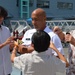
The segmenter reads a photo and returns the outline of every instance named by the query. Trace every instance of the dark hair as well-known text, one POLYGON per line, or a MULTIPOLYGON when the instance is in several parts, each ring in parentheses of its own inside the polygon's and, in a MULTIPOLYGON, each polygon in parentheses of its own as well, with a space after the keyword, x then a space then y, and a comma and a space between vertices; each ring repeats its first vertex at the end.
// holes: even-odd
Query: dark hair
POLYGON ((4 9, 1 5, 0 8, 0 17, 4 17, 4 20, 6 18, 8 14, 6 10, 5 11, 5 7, 4 9))
POLYGON ((36 30, 38 31, 34 33, 32 37, 32 44, 34 44, 34 49, 38 52, 42 52, 47 50, 50 44, 50 39, 51 39, 49 35, 45 32, 41 30, 36 30))

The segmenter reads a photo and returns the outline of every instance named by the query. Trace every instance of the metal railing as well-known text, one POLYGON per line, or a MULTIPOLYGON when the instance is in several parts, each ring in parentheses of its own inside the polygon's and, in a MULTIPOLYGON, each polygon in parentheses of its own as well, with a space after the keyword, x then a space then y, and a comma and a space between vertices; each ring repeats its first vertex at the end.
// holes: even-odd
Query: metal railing
POLYGON ((10 24, 12 29, 12 32, 17 30, 19 33, 20 36, 23 30, 25 31, 29 29, 31 29, 31 28, 25 20, 10 20, 10 24))
POLYGON ((50 21, 47 21, 47 25, 51 28, 55 26, 59 26, 62 30, 71 30, 75 29, 75 20, 54 20, 50 21))
MULTIPOLYGON (((51 28, 53 28, 55 26, 59 26, 62 30, 67 31, 75 29, 75 20, 52 20, 50 21, 46 21, 48 26, 51 28)), ((26 21, 24 20, 10 20, 10 24, 12 28, 12 30, 15 30, 16 28, 21 29, 26 26, 29 26, 30 27, 26 21)))

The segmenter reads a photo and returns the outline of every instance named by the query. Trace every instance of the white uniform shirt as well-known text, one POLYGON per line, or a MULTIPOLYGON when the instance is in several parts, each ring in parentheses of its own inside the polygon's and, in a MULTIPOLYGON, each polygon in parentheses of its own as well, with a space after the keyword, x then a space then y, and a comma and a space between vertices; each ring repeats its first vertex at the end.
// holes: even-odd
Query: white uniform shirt
MULTIPOLYGON (((50 35, 51 39, 51 40, 59 51, 61 53, 64 55, 64 51, 60 40, 58 36, 50 29, 49 28, 47 25, 46 28, 43 30, 46 32, 50 35)), ((25 43, 22 43, 27 46, 30 46, 31 42, 31 38, 34 32, 36 32, 36 29, 31 29, 27 31, 24 35, 23 39, 21 40, 25 43)), ((48 51, 45 52, 50 55, 51 54, 53 53, 56 57, 57 55, 57 53, 53 50, 49 48, 48 51)))
POLYGON ((22 74, 25 75, 56 75, 57 72, 61 73, 65 75, 66 75, 65 63, 63 62, 59 59, 53 55, 48 55, 44 52, 38 53, 35 51, 34 51, 31 53, 23 54, 20 56, 14 58, 14 66, 21 70, 22 70, 22 74))
MULTIPOLYGON (((4 47, 0 49, 0 75, 5 75, 10 74, 12 70, 12 66, 10 58, 9 45, 8 45, 4 46, 4 47)), ((0 31, 0 44, 4 43, 9 36, 10 38, 10 32, 8 28, 4 26, 1 26, 0 31)))
MULTIPOLYGON (((47 27, 43 30, 46 32, 50 35, 51 39, 51 40, 59 51, 62 55, 64 55, 64 51, 62 46, 61 41, 57 34, 56 34, 48 27, 47 27)), ((52 54, 56 56, 57 56, 57 53, 53 50, 52 49, 52 54)), ((47 54, 51 53, 49 51, 51 50, 48 50, 47 53, 47 54)))

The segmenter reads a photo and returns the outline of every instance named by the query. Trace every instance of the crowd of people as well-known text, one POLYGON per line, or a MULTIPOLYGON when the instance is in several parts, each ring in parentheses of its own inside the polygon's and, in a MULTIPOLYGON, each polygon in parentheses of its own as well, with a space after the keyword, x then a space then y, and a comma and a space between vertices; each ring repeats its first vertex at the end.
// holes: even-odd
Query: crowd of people
POLYGON ((75 46, 74 48, 75 44, 75 30, 71 30, 69 33, 68 31, 65 35, 63 32, 60 28, 61 27, 55 26, 53 30, 59 37, 61 40, 61 41, 66 42, 69 44, 68 47, 68 58, 69 66, 66 71, 67 75, 75 75, 75 67, 74 69, 75 65, 75 46))
POLYGON ((53 30, 48 27, 46 23, 46 15, 45 11, 41 8, 38 8, 34 10, 31 14, 32 22, 34 28, 26 31, 23 38, 22 39, 23 44, 22 42, 22 44, 18 44, 18 41, 15 41, 14 38, 16 37, 12 36, 11 36, 9 28, 6 27, 2 25, 3 20, 7 17, 8 14, 6 10, 1 5, 0 8, 0 61, 1 59, 0 66, 0 75, 11 75, 12 69, 12 63, 14 63, 14 66, 21 70, 22 71, 22 75, 56 75, 58 72, 65 75, 73 75, 75 74, 74 69, 75 60, 74 59, 75 56, 73 56, 74 54, 75 39, 74 38, 70 33, 64 34, 60 28, 55 26, 53 30), (61 41, 64 41, 70 43, 69 54, 69 61, 67 61, 66 57, 65 59, 64 51, 61 41), (13 49, 11 53, 10 54, 11 47, 10 49, 11 45, 12 45, 13 49), (17 52, 18 52, 22 55, 17 56, 17 52))

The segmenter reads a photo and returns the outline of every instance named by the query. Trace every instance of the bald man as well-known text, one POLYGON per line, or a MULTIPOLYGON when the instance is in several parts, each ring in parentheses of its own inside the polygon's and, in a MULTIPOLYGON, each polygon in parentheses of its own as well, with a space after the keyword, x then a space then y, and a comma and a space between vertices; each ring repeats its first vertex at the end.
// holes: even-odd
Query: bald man
MULTIPOLYGON (((32 21, 32 23, 34 27, 34 29, 31 29, 27 31, 24 35, 23 39, 21 40, 24 42, 22 46, 21 44, 19 47, 19 50, 17 50, 21 53, 29 52, 27 53, 31 52, 34 52, 34 50, 31 46, 31 38, 34 32, 36 32, 36 30, 43 30, 49 34, 51 38, 51 40, 59 51, 62 55, 64 55, 63 48, 59 37, 50 29, 49 28, 46 23, 46 14, 44 10, 40 8, 38 8, 34 10, 31 15, 32 21)), ((56 55, 54 56, 58 56, 56 52, 53 50, 49 48, 46 52, 46 53, 50 55, 51 54, 56 55)))

